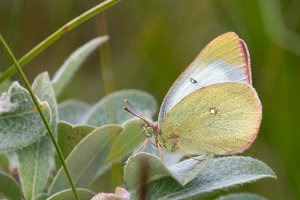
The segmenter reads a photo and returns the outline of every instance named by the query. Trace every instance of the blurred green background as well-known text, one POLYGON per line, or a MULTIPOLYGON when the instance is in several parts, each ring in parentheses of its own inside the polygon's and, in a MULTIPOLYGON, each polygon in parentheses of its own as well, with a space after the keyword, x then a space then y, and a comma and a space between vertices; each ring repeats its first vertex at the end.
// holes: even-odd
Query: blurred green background
MULTIPOLYGON (((229 191, 243 191, 254 192, 271 199, 300 199, 300 172, 299 168, 300 158, 300 132, 297 123, 300 118, 300 6, 300 0, 167 0, 123 0, 122 2, 105 11, 106 22, 110 39, 111 56, 114 79, 114 89, 134 88, 141 89, 153 94, 160 104, 168 89, 178 76, 208 42, 216 36, 228 31, 233 31, 246 41, 250 50, 252 64, 253 82, 263 104, 263 119, 260 133, 252 148, 244 153, 264 161, 276 172, 279 180, 264 180, 235 189, 229 191)), ((98 1, 66 0, 62 1, 56 0, 0 0, 0 31, 9 42, 17 57, 21 57, 37 44, 65 23, 98 3, 98 1)), ((72 51, 97 35, 97 29, 104 28, 93 18, 76 29, 66 35, 28 64, 24 69, 31 80, 39 73, 46 70, 53 74, 72 51)), ((76 75, 60 99, 75 98, 91 103, 95 102, 105 95, 101 70, 98 53, 94 53, 76 75)), ((9 61, 0 50, 0 71, 4 71, 10 66, 9 61)), ((16 75, 12 79, 19 79, 16 75)))

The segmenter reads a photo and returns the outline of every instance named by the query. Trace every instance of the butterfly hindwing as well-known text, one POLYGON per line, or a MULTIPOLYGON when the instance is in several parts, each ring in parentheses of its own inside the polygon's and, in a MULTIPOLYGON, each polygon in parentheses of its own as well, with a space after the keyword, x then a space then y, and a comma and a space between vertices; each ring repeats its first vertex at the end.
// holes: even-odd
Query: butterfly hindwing
POLYGON ((258 131, 261 122, 262 110, 261 104, 256 92, 251 84, 234 82, 213 84, 195 91, 191 93, 174 106, 167 114, 161 124, 161 135, 158 136, 158 140, 167 151, 177 151, 181 149, 189 154, 193 154, 198 155, 203 152, 215 154, 229 154, 241 152, 250 146, 254 140, 258 131))

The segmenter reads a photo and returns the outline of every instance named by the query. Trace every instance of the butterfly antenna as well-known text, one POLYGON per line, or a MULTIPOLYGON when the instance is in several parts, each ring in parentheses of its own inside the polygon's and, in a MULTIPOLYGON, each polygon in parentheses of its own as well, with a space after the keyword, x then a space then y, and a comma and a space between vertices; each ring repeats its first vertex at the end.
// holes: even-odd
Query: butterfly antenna
POLYGON ((124 101, 126 105, 126 106, 123 106, 123 109, 129 113, 141 119, 149 126, 153 127, 153 123, 152 123, 148 120, 143 117, 128 101, 126 98, 124 101), (127 105, 129 107, 126 107, 127 105))
POLYGON ((136 113, 140 116, 144 116, 143 115, 139 113, 139 111, 135 109, 135 107, 131 105, 127 99, 124 100, 124 101, 126 104, 127 105, 136 113))

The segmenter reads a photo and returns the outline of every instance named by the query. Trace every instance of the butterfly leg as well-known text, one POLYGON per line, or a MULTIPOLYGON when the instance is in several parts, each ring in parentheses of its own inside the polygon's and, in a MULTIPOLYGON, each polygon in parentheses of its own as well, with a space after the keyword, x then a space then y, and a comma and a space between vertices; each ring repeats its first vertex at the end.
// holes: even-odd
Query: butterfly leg
POLYGON ((195 157, 194 157, 186 152, 181 148, 180 149, 179 145, 177 145, 177 149, 183 154, 189 158, 190 158, 197 161, 201 162, 201 161, 205 160, 205 158, 199 159, 195 157))
POLYGON ((172 151, 176 152, 175 151, 177 150, 181 152, 181 153, 190 158, 198 161, 202 161, 205 159, 199 159, 195 157, 194 157, 186 152, 180 147, 178 143, 179 143, 180 138, 180 134, 178 133, 173 133, 171 136, 172 142, 173 144, 172 151))
POLYGON ((136 152, 140 152, 139 151, 143 152, 149 139, 148 137, 147 140, 146 138, 142 145, 138 148, 136 152))
POLYGON ((163 162, 163 154, 162 149, 160 143, 157 143, 157 148, 161 159, 163 162))

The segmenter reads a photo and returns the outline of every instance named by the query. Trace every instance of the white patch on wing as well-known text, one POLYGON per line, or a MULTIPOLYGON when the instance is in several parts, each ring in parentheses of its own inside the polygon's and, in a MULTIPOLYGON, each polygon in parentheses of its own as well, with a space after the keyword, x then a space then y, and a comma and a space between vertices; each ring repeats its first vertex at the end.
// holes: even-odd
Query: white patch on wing
POLYGON ((182 74, 171 88, 168 93, 164 101, 160 111, 159 118, 158 122, 160 123, 166 114, 180 101, 189 94, 197 90, 206 86, 218 83, 227 82, 247 82, 244 70, 245 65, 237 66, 233 66, 226 64, 223 60, 219 60, 210 64, 205 67, 192 67, 186 71, 182 74), (197 81, 197 83, 191 83, 190 78, 191 78, 197 81))

